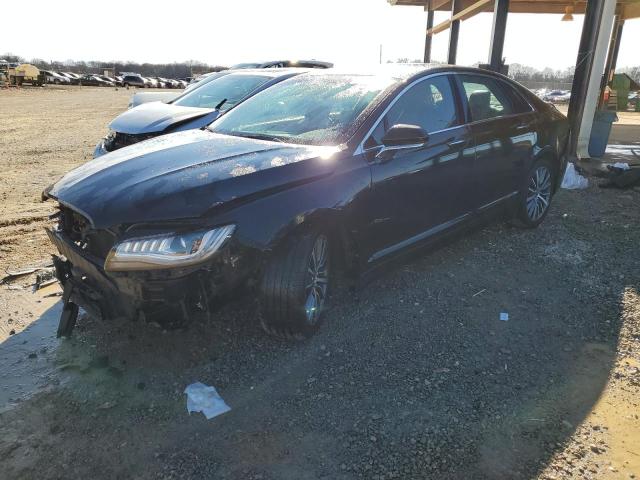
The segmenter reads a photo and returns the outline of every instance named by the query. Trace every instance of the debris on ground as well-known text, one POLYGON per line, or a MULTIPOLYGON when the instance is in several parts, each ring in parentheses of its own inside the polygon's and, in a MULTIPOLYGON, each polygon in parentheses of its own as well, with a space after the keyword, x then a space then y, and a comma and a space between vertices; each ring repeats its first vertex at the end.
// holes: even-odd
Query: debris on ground
POLYGON ((500 315, 500 320, 503 321, 507 321, 509 320, 509 316, 508 313, 504 312, 501 312, 500 315))
POLYGON ((51 265, 46 265, 46 266, 30 268, 18 271, 6 271, 6 275, 0 279, 0 285, 6 284, 12 281, 25 276, 30 275, 34 273, 39 272, 43 270, 47 272, 38 275, 37 279, 41 275, 49 276, 46 278, 54 278, 55 276, 54 270, 51 265))
POLYGON ((224 401, 217 392, 215 387, 209 386, 199 382, 188 385, 184 391, 187 395, 187 409, 189 414, 195 411, 203 413, 208 420, 214 417, 232 410, 224 401))
POLYGON ((605 188, 630 188, 640 183, 640 167, 631 168, 628 164, 616 164, 607 166, 608 174, 606 177, 606 181, 600 184, 600 187, 605 188), (628 168, 621 167, 616 165, 626 165, 628 168))
POLYGON ((36 275, 36 281, 33 286, 33 290, 36 291, 49 285, 53 284, 57 282, 57 278, 55 276, 55 268, 49 268, 36 275))
POLYGON ((584 177, 578 173, 573 163, 568 163, 565 172, 564 176, 562 181, 561 188, 566 189, 583 189, 588 187, 588 180, 584 177))

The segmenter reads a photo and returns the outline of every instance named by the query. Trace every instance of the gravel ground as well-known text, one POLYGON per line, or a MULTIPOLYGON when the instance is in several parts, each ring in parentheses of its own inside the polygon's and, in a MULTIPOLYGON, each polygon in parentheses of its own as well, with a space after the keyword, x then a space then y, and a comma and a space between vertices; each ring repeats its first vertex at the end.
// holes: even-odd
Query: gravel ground
MULTIPOLYGON (((151 325, 126 322, 103 323, 83 316, 71 341, 51 340, 59 305, 41 296, 28 303, 27 293, 1 290, 0 321, 7 329, 8 316, 21 327, 0 346, 0 357, 8 372, 0 381, 10 397, 0 416, 0 454, 4 478, 61 478, 398 479, 629 478, 640 473, 638 392, 640 387, 640 291, 638 241, 640 237, 640 192, 607 190, 592 186, 586 191, 558 193, 545 224, 533 231, 520 231, 498 221, 461 236, 455 243, 397 264, 355 292, 336 291, 324 327, 311 341, 292 344, 265 337, 257 325, 255 303, 245 296, 222 308, 213 320, 197 319, 185 330, 166 331, 151 325), (214 386, 233 410, 212 420, 186 412, 183 388, 196 380, 214 386), (23 387, 37 374, 39 388, 26 394, 23 387), (499 321, 500 312, 508 312, 509 321, 499 321)), ((71 151, 87 153, 114 112, 96 114, 89 92, 25 94, 15 106, 45 98, 65 115, 75 112, 86 120, 87 129, 77 134, 58 130, 71 151)), ((11 155, 30 139, 18 126, 10 151, 16 178, 34 178, 34 168, 56 172, 82 160, 82 156, 47 163, 46 154, 34 155, 35 167, 15 168, 22 157, 11 155)), ((21 250, 20 231, 2 265, 21 266, 46 259, 47 245, 21 250)), ((36 193, 27 186, 13 194, 5 182, 0 194, 12 199, 24 196, 28 201, 4 208, 15 218, 34 207, 36 193)), ((107 90, 94 97, 102 106, 127 104, 125 93, 107 90)), ((0 92, 0 107, 8 103, 0 92)))

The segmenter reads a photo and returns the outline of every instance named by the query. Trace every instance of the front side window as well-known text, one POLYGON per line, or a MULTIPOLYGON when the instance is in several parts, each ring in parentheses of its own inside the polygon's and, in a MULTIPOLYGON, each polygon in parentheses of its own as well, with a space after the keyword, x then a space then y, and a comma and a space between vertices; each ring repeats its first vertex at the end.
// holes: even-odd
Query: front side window
POLYGON ((366 75, 322 75, 302 74, 264 90, 240 105, 212 124, 211 130, 228 135, 242 136, 313 145, 335 145, 346 140, 359 115, 371 104, 379 93, 396 81, 390 78, 366 75))
POLYGON ((367 140, 365 144, 365 149, 381 145, 381 140, 388 129, 397 124, 416 125, 423 128, 428 134, 453 127, 460 124, 458 116, 452 86, 447 76, 437 76, 419 82, 402 94, 389 110, 367 140))
POLYGON ((222 103, 220 110, 226 110, 232 107, 253 91, 271 79, 271 76, 261 75, 239 75, 229 74, 211 81, 197 88, 191 90, 180 98, 173 102, 174 105, 189 107, 210 108, 214 108, 222 103))
POLYGON ((487 77, 467 75, 460 75, 464 93, 467 98, 471 120, 472 122, 499 117, 515 113, 511 102, 508 95, 496 81, 487 77))

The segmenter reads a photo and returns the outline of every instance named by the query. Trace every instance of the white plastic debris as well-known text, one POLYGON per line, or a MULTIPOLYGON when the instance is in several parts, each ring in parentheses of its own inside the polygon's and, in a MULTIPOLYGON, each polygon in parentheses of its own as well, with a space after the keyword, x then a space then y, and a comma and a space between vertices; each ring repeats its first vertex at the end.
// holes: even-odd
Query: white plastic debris
POLYGON ((196 382, 187 386, 184 392, 187 396, 187 409, 189 413, 194 412, 202 412, 208 420, 209 419, 232 410, 224 401, 217 392, 215 388, 199 382, 196 382))
POLYGON ((573 163, 568 163, 565 172, 564 176, 562 181, 561 188, 568 189, 583 189, 588 187, 588 180, 584 177, 578 174, 573 163))
POLYGON ((612 165, 612 167, 618 169, 625 170, 625 171, 630 169, 629 163, 617 162, 612 165))
POLYGON ((500 320, 503 321, 507 321, 509 320, 509 316, 508 313, 504 312, 501 312, 500 315, 500 320))

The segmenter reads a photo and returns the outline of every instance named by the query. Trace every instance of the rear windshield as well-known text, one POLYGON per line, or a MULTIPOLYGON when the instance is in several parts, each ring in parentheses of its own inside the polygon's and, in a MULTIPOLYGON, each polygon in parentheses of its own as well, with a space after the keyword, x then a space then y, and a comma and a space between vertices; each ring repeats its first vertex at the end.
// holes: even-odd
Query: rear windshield
POLYGON ((237 75, 229 74, 202 84, 202 85, 192 89, 173 102, 174 105, 189 107, 214 108, 219 105, 222 111, 227 110, 232 107, 252 92, 271 79, 273 77, 262 75, 237 75))
POLYGON ((216 132, 230 135, 314 145, 336 145, 346 140, 347 133, 358 117, 364 110, 378 95, 395 81, 391 78, 369 75, 310 75, 302 74, 264 90, 243 103, 212 124, 210 129, 216 132))

